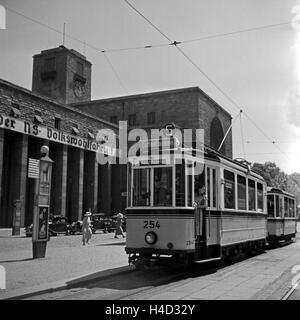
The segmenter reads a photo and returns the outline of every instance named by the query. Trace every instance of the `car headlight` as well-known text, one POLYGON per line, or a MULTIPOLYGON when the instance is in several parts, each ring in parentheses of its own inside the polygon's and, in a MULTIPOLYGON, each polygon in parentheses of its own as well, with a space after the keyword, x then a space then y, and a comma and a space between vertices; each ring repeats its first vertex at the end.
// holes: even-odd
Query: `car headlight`
POLYGON ((157 241, 157 237, 156 233, 155 233, 151 231, 151 232, 146 233, 145 238, 146 243, 152 245, 156 243, 157 241))

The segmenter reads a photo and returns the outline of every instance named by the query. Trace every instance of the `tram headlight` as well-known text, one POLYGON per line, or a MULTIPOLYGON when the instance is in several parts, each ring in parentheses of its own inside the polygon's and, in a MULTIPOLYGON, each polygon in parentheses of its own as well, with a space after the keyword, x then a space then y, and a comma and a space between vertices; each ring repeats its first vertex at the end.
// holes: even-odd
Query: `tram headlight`
POLYGON ((146 233, 145 238, 146 243, 151 245, 156 243, 157 239, 157 237, 156 233, 155 233, 151 231, 151 232, 146 233))

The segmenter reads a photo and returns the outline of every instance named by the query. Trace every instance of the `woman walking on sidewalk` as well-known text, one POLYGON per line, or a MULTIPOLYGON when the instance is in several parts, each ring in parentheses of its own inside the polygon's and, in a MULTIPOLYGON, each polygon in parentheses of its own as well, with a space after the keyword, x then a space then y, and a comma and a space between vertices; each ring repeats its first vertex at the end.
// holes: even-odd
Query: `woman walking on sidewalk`
POLYGON ((84 246, 86 242, 88 245, 90 240, 92 236, 91 223, 90 216, 91 218, 92 213, 88 211, 89 212, 86 212, 83 218, 82 227, 82 236, 83 234, 82 240, 84 246))
POLYGON ((123 219, 124 217, 122 213, 118 213, 117 216, 117 221, 115 234, 114 238, 118 238, 118 235, 122 235, 123 238, 125 238, 125 234, 124 236, 122 226, 123 219))

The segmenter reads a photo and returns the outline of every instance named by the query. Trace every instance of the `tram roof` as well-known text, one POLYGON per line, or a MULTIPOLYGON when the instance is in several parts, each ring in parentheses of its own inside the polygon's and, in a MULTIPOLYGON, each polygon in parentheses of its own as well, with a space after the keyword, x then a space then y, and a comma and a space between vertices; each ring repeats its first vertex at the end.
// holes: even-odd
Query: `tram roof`
POLYGON ((296 198, 295 197, 294 195, 279 188, 273 187, 269 187, 268 185, 267 190, 267 192, 270 193, 282 194, 288 196, 292 198, 296 198))

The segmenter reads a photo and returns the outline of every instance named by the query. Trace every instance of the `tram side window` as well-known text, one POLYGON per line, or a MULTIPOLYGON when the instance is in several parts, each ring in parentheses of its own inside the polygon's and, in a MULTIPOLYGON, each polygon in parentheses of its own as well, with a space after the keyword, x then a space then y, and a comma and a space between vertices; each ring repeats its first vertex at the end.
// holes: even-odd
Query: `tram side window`
POLYGON ((284 197, 284 216, 287 217, 289 216, 289 199, 286 197, 284 197))
POLYGON ((212 175, 213 191, 213 207, 216 208, 217 206, 217 188, 216 173, 216 169, 212 169, 212 175))
POLYGON ((279 197, 277 194, 275 197, 275 203, 276 213, 276 217, 279 217, 279 197))
POLYGON ((208 168, 207 168, 207 192, 208 204, 207 202, 208 207, 211 207, 211 195, 210 184, 211 186, 210 171, 212 169, 208 168))
POLYGON ((267 198, 267 206, 268 216, 273 217, 274 217, 275 204, 274 203, 274 195, 268 195, 267 198))
POLYGON ((263 203, 263 185, 261 183, 257 183, 257 210, 261 212, 264 210, 263 203))
POLYGON ((154 171, 154 206, 172 206, 172 167, 165 167, 161 168, 155 168, 154 171))
POLYGON ((132 206, 131 199, 131 180, 132 170, 131 165, 128 165, 128 171, 127 188, 127 206, 132 206))
POLYGON ((194 190, 194 200, 198 205, 203 206, 205 205, 205 196, 206 192, 205 183, 205 172, 203 169, 203 172, 199 175, 195 175, 194 190))
POLYGON ((185 178, 184 165, 180 164, 176 164, 176 206, 185 206, 185 178))
POLYGON ((248 179, 248 210, 253 211, 257 210, 256 209, 255 198, 255 181, 250 179, 248 179))
POLYGON ((236 208, 235 207, 235 184, 234 173, 226 170, 224 170, 224 204, 225 208, 232 209, 236 208))
POLYGON ((133 172, 133 206, 149 206, 150 204, 150 169, 134 169, 133 172))
POLYGON ((289 199, 289 217, 293 217, 294 215, 294 201, 293 199, 289 199))
POLYGON ((238 175, 237 177, 238 189, 238 209, 242 210, 246 210, 246 178, 242 176, 238 175))

